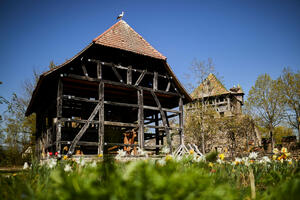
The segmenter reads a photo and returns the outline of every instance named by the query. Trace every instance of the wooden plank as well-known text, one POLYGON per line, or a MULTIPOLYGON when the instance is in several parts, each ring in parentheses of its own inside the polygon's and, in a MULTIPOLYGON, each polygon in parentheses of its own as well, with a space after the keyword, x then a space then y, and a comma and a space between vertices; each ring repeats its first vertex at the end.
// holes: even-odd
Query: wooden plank
POLYGON ((105 125, 115 126, 124 127, 133 127, 137 128, 138 126, 138 124, 130 123, 116 122, 109 121, 105 121, 104 124, 105 125))
POLYGON ((105 104, 117 106, 133 107, 138 108, 139 107, 138 104, 132 104, 124 103, 116 102, 108 101, 104 101, 105 104))
MULTIPOLYGON (((157 147, 158 144, 159 146, 159 129, 157 128, 155 128, 155 133, 156 145, 156 155, 160 154, 159 153, 159 147, 157 147)), ((159 124, 159 120, 157 111, 154 116, 155 116, 155 126, 158 126, 159 124)))
MULTIPOLYGON (((94 142, 82 141, 78 141, 77 145, 88 146, 98 146, 98 142, 94 142)), ((70 144, 73 142, 71 141, 62 141, 59 143, 64 144, 70 144)))
POLYGON ((184 134, 183 123, 184 123, 183 119, 184 121, 183 116, 183 99, 181 98, 179 98, 179 111, 181 111, 181 113, 179 115, 179 124, 180 132, 179 130, 180 136, 180 144, 184 144, 184 134))
POLYGON ((102 78, 102 67, 100 62, 97 62, 97 78, 101 80, 102 78))
POLYGON ((169 81, 168 83, 165 91, 168 92, 169 92, 170 86, 171 86, 171 82, 169 81))
POLYGON ((154 72, 153 83, 153 90, 156 90, 154 91, 158 90, 158 73, 156 72, 154 72))
POLYGON ((84 76, 88 77, 88 73, 85 65, 83 64, 82 63, 82 68, 84 75, 84 76))
POLYGON ((62 116, 62 100, 63 88, 63 84, 61 79, 60 78, 58 82, 57 95, 57 110, 56 115, 57 119, 56 126, 56 142, 57 140, 56 146, 56 150, 57 152, 61 152, 61 144, 59 143, 61 139, 61 122, 60 124, 59 120, 62 116))
POLYGON ((108 146, 132 146, 130 147, 136 146, 140 146, 137 144, 131 144, 117 143, 106 143, 103 145, 108 146))
POLYGON ((128 66, 127 73, 127 84, 131 85, 132 83, 132 66, 128 66))
POLYGON ((162 118, 163 126, 165 127, 165 131, 167 136, 167 140, 168 146, 170 150, 170 153, 172 153, 171 140, 170 134, 169 131, 169 127, 167 119, 164 111, 163 111, 160 103, 159 100, 154 92, 155 91, 151 91, 151 93, 160 111, 161 116, 162 118))
POLYGON ((84 125, 79 132, 75 137, 73 140, 71 145, 69 149, 68 156, 71 156, 73 153, 78 142, 82 136, 88 128, 90 124, 98 112, 100 108, 100 103, 98 103, 90 116, 88 120, 84 125))
POLYGON ((104 83, 102 82, 100 82, 99 86, 99 90, 98 94, 99 98, 99 106, 100 104, 99 113, 99 119, 98 136, 98 154, 103 154, 104 148, 104 122, 105 124, 104 119, 104 83))
POLYGON ((143 94, 143 90, 138 90, 137 92, 139 108, 138 111, 138 128, 139 126, 138 135, 139 146, 142 150, 144 147, 144 109, 143 94))
POLYGON ((114 73, 117 77, 122 84, 123 82, 123 80, 121 76, 117 70, 116 71, 116 67, 112 67, 112 69, 114 73))
POLYGON ((69 95, 63 95, 63 99, 69 99, 73 100, 86 102, 89 103, 97 103, 100 101, 98 100, 92 100, 87 98, 77 97, 69 95))
POLYGON ((135 86, 138 86, 142 80, 146 73, 146 70, 143 70, 143 71, 140 75, 137 81, 136 80, 135 86))

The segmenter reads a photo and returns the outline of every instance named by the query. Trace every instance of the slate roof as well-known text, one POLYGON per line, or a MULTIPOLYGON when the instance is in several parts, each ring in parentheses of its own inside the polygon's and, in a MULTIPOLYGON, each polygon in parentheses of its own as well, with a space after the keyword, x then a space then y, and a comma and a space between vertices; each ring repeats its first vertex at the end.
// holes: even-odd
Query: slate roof
POLYGON ((102 45, 129 51, 139 54, 140 54, 156 58, 165 60, 167 58, 164 56, 150 45, 146 40, 129 26, 125 21, 121 20, 115 24, 103 33, 97 37, 93 40, 94 43, 102 45))

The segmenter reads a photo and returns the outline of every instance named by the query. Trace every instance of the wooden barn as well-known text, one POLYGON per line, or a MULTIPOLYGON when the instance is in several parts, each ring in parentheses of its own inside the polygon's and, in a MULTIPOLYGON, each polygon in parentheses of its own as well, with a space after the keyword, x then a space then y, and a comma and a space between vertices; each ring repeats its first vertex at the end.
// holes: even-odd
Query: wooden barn
POLYGON ((44 155, 48 152, 68 153, 69 156, 76 154, 92 155, 114 153, 119 149, 123 149, 131 154, 137 147, 157 153, 162 146, 164 138, 172 152, 172 142, 170 131, 180 134, 180 142, 183 143, 183 104, 190 102, 191 98, 174 74, 167 62, 165 57, 154 48, 127 24, 124 20, 120 20, 102 34, 94 39, 89 45, 71 59, 41 75, 37 84, 26 112, 26 117, 36 112, 36 152, 38 156, 44 155), (171 118, 176 119, 176 127, 169 122, 171 118), (148 140, 153 140, 152 145, 146 145, 148 140))

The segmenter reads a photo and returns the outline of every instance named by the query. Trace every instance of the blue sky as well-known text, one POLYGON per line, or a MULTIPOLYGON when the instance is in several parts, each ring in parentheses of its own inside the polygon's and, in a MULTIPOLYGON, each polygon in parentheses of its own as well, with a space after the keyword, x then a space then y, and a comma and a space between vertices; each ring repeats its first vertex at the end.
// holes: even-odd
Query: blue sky
POLYGON ((224 84, 228 88, 239 83, 247 94, 259 74, 269 73, 272 78, 277 78, 284 67, 288 66, 295 70, 300 70, 300 1, 252 0, 229 1, 213 0, 185 1, 123 1, 61 0, 38 1, 26 0, 15 1, 2 0, 0 7, 0 36, 1 40, 0 49, 0 79, 3 83, 0 87, 0 96, 9 97, 13 92, 22 93, 21 85, 23 81, 32 77, 33 68, 41 72, 45 70, 52 59, 55 64, 60 64, 77 53, 92 41, 92 39, 99 35, 115 23, 118 14, 125 10, 124 20, 166 57, 173 70, 181 82, 185 82, 184 75, 194 59, 202 60, 213 59, 216 70, 223 79, 224 84))

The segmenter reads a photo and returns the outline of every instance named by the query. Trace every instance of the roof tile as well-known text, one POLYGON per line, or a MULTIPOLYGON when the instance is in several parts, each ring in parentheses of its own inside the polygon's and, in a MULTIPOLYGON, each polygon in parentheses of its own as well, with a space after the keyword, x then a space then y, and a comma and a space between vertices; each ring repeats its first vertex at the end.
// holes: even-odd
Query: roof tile
POLYGON ((133 30, 124 20, 120 20, 106 31, 93 40, 94 43, 102 45, 129 51, 140 54, 156 58, 165 60, 167 58, 164 56, 150 45, 147 41, 143 39, 143 37, 133 30))

